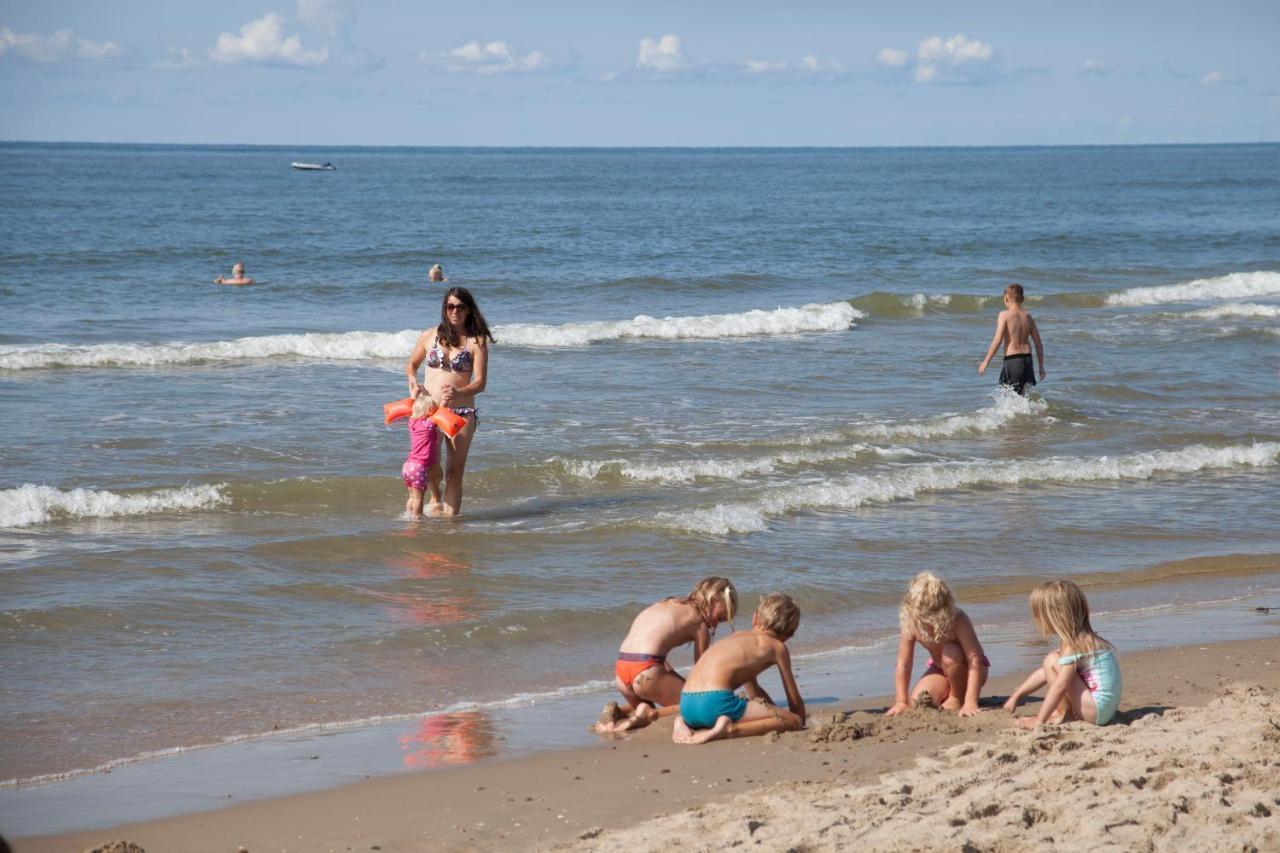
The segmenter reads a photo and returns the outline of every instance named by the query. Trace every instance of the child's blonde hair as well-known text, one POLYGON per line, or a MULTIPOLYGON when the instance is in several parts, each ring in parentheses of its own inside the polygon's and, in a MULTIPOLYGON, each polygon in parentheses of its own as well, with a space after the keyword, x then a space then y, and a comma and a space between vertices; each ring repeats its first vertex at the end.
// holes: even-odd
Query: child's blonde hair
POLYGON ((720 601, 724 602, 727 621, 732 621, 736 615, 738 603, 736 588, 728 579, 712 575, 698 582, 685 601, 694 606, 708 626, 712 626, 712 616, 716 603, 720 601))
POLYGON ((1046 636, 1057 636, 1062 644, 1076 653, 1095 651, 1107 645, 1107 641, 1095 633, 1091 625, 1088 603, 1083 593, 1075 583, 1065 580, 1056 580, 1042 583, 1030 593, 1030 610, 1039 630, 1046 636))
POLYGON ((948 638, 952 633, 957 611, 954 597, 948 585, 931 572, 925 571, 917 574, 910 582, 899 611, 900 626, 913 632, 919 640, 929 643, 940 642, 948 638))
POLYGON ((759 627, 773 634, 784 642, 794 636, 800 621, 800 609, 790 597, 781 593, 774 592, 763 596, 755 612, 755 616, 759 627))
POLYGON ((429 394, 424 391, 419 394, 414 400, 411 416, 416 419, 420 419, 428 417, 435 412, 439 405, 436 402, 429 394))

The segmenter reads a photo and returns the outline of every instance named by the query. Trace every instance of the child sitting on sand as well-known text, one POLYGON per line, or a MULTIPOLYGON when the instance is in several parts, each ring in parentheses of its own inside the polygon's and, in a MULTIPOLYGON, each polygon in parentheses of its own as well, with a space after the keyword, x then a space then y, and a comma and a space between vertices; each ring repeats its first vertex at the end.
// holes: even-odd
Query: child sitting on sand
MULTIPOLYGON (((411 415, 407 422, 410 439, 410 451, 402 467, 402 479, 409 492, 406 504, 406 512, 413 517, 422 517, 424 494, 428 486, 428 471, 438 462, 438 428, 430 418, 439 405, 425 390, 421 390, 414 400, 411 415)), ((433 503, 432 511, 438 511, 439 505, 433 503)))
POLYGON ((960 716, 970 716, 978 713, 979 694, 988 677, 990 664, 968 616, 958 609, 948 585, 930 572, 920 572, 910 582, 899 612, 901 631, 895 674, 895 703, 886 713, 892 717, 908 709, 908 686, 913 666, 914 647, 917 642, 931 654, 924 673, 911 693, 913 707, 935 707, 958 712, 960 716))
POLYGON ((615 667, 615 683, 628 704, 620 708, 613 700, 606 705, 595 728, 602 732, 619 732, 641 727, 662 716, 676 712, 684 681, 665 659, 674 648, 693 642, 695 664, 709 646, 717 625, 734 618, 738 603, 736 589, 728 579, 712 576, 699 581, 686 598, 669 597, 649 606, 634 619, 629 632, 621 644, 615 667))
POLYGON ((675 722, 673 740, 678 743, 696 744, 713 740, 801 729, 805 726, 806 710, 792 671, 789 651, 785 643, 795 634, 800 620, 800 610, 791 598, 779 593, 770 593, 762 598, 753 616, 751 630, 736 632, 713 645, 693 667, 680 698, 680 715, 675 722), (758 683, 757 676, 772 665, 777 665, 790 710, 777 707, 758 683), (745 687, 746 699, 733 692, 739 687, 745 687))
POLYGON ((1020 699, 1049 685, 1038 716, 1017 719, 1016 723, 1023 728, 1032 729, 1041 724, 1081 720, 1098 725, 1106 725, 1114 718, 1122 691, 1122 678, 1114 647, 1094 631, 1091 625, 1087 600, 1077 585, 1071 581, 1055 580, 1040 585, 1030 594, 1030 609, 1036 625, 1044 636, 1057 636, 1060 648, 1044 658, 1042 667, 1036 670, 1017 688, 1004 705, 1005 710, 1015 714, 1020 699))

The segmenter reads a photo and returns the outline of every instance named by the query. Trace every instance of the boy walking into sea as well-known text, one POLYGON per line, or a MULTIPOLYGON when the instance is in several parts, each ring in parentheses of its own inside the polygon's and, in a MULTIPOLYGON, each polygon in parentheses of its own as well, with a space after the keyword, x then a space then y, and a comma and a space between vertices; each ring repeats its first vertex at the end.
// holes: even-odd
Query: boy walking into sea
POLYGON ((1021 284, 1013 283, 1005 288, 1003 298, 1005 309, 998 316, 996 330, 987 353, 977 371, 982 375, 999 347, 1003 345, 1004 359, 999 381, 1002 386, 1008 387, 1024 397, 1026 385, 1036 383, 1029 342, 1034 341, 1036 352, 1036 360, 1039 364, 1039 380, 1046 379, 1043 346, 1034 318, 1023 309, 1024 289, 1021 284))
POLYGON ((711 740, 796 730, 804 727, 806 710, 793 674, 786 642, 794 635, 800 620, 799 608, 789 596, 772 592, 763 597, 753 617, 751 629, 734 633, 711 646, 695 664, 680 696, 680 714, 675 723, 673 738, 677 743, 703 743, 711 740), (789 709, 778 708, 757 682, 759 674, 774 664, 778 667, 789 709), (745 687, 746 698, 733 693, 739 687, 745 687))

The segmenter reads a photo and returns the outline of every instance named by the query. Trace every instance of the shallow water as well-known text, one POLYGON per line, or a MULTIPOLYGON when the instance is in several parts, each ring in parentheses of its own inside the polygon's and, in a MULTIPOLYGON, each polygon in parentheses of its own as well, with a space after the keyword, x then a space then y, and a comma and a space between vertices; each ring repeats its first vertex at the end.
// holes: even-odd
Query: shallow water
MULTIPOLYGON (((923 567, 998 601, 1013 624, 1031 578, 1139 569, 1201 555, 1280 553, 1280 409, 1276 408, 1280 323, 1280 147, 718 151, 561 151, 202 148, 4 145, 0 171, 0 393, 7 428, 0 442, 0 779, 56 773, 157 750, 297 726, 423 712, 586 684, 608 676, 612 653, 634 611, 711 573, 733 578, 748 608, 768 589, 789 591, 802 606, 801 649, 825 649, 890 630, 904 580, 923 567), (440 293, 423 282, 434 261, 475 293, 497 335, 461 523, 402 520, 404 429, 381 426, 380 404, 404 394, 400 366, 418 330, 434 322, 440 293), (1046 342, 1049 377, 1027 401, 993 390, 998 367, 977 377, 1004 283, 1024 282, 1046 342), (240 258, 260 284, 237 290, 207 283, 240 258), (298 174, 287 167, 304 153, 338 163, 336 173, 298 174)), ((1268 582, 1218 569, 1191 588, 1141 573, 1125 584, 1134 603, 1220 599, 1268 582)))

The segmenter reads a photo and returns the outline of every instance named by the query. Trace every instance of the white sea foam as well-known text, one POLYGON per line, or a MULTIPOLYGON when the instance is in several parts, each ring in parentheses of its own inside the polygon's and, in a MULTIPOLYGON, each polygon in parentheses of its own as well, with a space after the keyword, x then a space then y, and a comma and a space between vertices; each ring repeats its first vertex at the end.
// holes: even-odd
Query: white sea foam
MULTIPOLYGON (((99 367, 151 367, 289 357, 326 360, 404 359, 411 350, 420 332, 406 330, 397 332, 310 333, 247 337, 225 341, 72 345, 56 343, 0 346, 0 370, 99 367)), ((852 328, 863 314, 845 301, 739 313, 664 318, 638 316, 630 320, 571 323, 558 325, 512 324, 494 327, 500 345, 531 347, 575 347, 608 340, 653 339, 713 339, 842 331, 852 328)))
POLYGON ((658 318, 641 315, 629 320, 570 323, 561 325, 511 324, 494 331, 501 344, 534 347, 575 347, 608 340, 649 339, 667 340, 686 339, 715 339, 843 331, 853 328, 857 319, 866 316, 847 302, 805 305, 797 308, 779 308, 772 310, 754 310, 741 313, 658 318))
POLYGON ((841 448, 825 451, 791 451, 750 458, 724 459, 697 459, 668 463, 635 462, 627 459, 614 459, 593 461, 557 460, 569 475, 586 479, 595 479, 607 473, 638 481, 654 481, 670 483, 685 483, 700 479, 737 479, 746 475, 772 473, 782 466, 811 465, 848 460, 867 453, 874 453, 881 456, 902 458, 921 455, 915 451, 905 448, 890 447, 886 448, 860 444, 852 444, 841 448))
POLYGON ((860 475, 822 483, 768 491, 753 501, 722 504, 706 509, 677 514, 664 513, 654 519, 661 526, 703 534, 722 535, 763 531, 769 518, 799 511, 848 511, 872 504, 905 500, 927 492, 959 490, 983 485, 1014 485, 1026 483, 1077 483, 1148 479, 1159 474, 1186 474, 1204 470, 1276 466, 1280 461, 1280 442, 1259 442, 1219 448, 1195 444, 1175 451, 1157 451, 1114 457, 1080 458, 1059 457, 1037 460, 931 463, 868 476, 860 475))
POLYGON ((241 338, 229 341, 156 343, 113 343, 78 346, 61 344, 13 345, 0 347, 0 369, 18 370, 67 367, 78 368, 103 366, 126 367, 157 367, 187 364, 294 357, 331 360, 404 359, 417 341, 418 332, 407 330, 396 333, 363 332, 290 334, 241 338))
POLYGON ((1275 318, 1280 317, 1280 306, 1251 303, 1229 303, 1221 305, 1189 312, 1184 316, 1192 318, 1214 320, 1231 317, 1240 318, 1275 318))
POLYGON ((230 502, 217 486, 205 485, 122 494, 109 491, 83 489, 61 490, 44 485, 25 484, 15 488, 0 490, 0 528, 14 528, 44 523, 56 518, 102 518, 144 515, 208 508, 230 502))
POLYGON ((1108 305, 1123 306, 1140 306, 1175 303, 1232 299, 1248 299, 1280 294, 1280 272, 1268 271, 1232 273, 1215 278, 1201 279, 1174 285, 1136 288, 1109 295, 1106 301, 1108 305))
POLYGON ((1035 400, 1021 396, 1009 390, 997 390, 993 404, 971 413, 936 416, 932 418, 898 423, 875 423, 852 426, 850 430, 861 436, 878 439, 916 439, 945 438, 968 433, 982 433, 1000 430, 1020 417, 1041 417, 1048 421, 1054 420, 1047 415, 1048 405, 1044 400, 1035 400))

